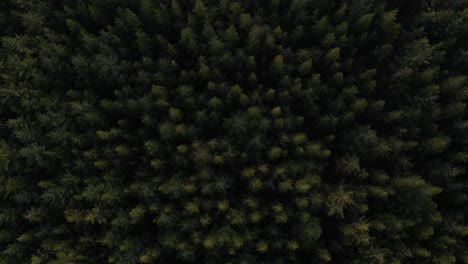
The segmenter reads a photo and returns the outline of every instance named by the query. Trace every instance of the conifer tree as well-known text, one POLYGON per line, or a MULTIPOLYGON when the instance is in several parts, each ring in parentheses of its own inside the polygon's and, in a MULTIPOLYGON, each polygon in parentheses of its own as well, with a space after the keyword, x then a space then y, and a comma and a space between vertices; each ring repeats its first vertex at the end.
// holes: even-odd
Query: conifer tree
POLYGON ((468 143, 467 133, 468 65, 468 1, 393 1, 359 0, 347 1, 209 1, 205 0, 123 1, 4 1, 0 5, 0 264, 31 263, 380 263, 468 263, 467 179, 468 143))

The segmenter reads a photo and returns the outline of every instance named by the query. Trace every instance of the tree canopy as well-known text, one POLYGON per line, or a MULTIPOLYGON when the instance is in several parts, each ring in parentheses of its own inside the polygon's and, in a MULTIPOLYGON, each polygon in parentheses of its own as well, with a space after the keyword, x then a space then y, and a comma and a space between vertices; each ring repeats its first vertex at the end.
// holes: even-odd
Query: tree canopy
POLYGON ((449 264, 468 263, 468 72, 468 0, 390 1, 368 0, 335 1, 329 0, 214 1, 210 0, 39 0, 35 1, 1 0, 0 11, 0 264, 203 263, 318 263, 369 264, 428 263, 449 264))

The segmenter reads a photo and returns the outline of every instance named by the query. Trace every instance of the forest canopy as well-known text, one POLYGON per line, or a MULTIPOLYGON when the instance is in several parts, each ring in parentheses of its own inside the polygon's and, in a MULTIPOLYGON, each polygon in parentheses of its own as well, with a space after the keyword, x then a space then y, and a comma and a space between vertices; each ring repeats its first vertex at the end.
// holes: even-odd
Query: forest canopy
POLYGON ((0 264, 205 263, 273 263, 402 264, 407 263, 468 264, 468 0, 267 0, 36 0, 0 0, 0 264))

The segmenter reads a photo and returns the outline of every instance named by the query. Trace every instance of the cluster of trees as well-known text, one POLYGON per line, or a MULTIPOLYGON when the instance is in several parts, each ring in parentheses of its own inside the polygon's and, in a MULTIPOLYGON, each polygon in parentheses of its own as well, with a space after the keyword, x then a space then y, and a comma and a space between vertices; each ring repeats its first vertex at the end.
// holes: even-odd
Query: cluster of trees
POLYGON ((258 1, 172 0, 1 0, 0 9, 0 264, 33 263, 75 264, 192 263, 434 263, 443 264, 468 263, 468 183, 466 170, 468 159, 468 0, 389 0, 262 0, 258 1))

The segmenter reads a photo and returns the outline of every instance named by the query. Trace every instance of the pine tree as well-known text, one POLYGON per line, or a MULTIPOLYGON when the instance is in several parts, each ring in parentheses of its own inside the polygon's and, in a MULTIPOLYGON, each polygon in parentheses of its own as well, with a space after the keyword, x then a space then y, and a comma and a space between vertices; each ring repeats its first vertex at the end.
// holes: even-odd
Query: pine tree
POLYGON ((335 1, 163 1, 4 1, 0 3, 0 263, 7 263, 331 263, 467 263, 466 238, 468 233, 465 209, 468 205, 465 170, 468 159, 466 110, 468 58, 466 52, 468 26, 466 1, 389 1, 359 0, 342 3, 335 1))

